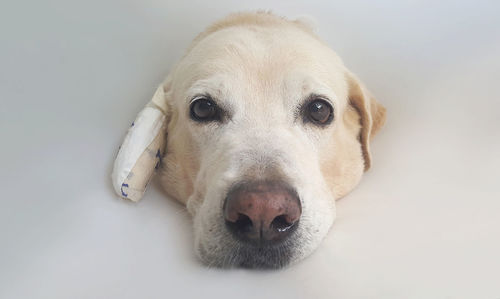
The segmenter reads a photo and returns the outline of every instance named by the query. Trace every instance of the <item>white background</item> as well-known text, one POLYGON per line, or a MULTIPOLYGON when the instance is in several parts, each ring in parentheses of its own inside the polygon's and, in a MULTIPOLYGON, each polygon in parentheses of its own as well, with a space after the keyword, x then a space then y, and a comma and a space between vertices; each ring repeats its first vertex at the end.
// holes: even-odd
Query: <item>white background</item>
POLYGON ((162 1, 158 0, 13 1, 0 3, 0 298, 416 298, 500 298, 500 194, 499 190, 500 148, 500 3, 492 1, 273 1, 162 1), (211 22, 233 11, 266 8, 288 17, 310 15, 316 19, 319 34, 331 45, 388 109, 388 122, 373 144, 374 164, 357 189, 338 203, 338 220, 320 248, 303 262, 282 271, 220 270, 200 266, 193 253, 191 221, 183 206, 167 199, 154 183, 140 203, 134 204, 120 200, 113 193, 109 177, 114 155, 131 121, 178 59, 192 38, 211 22))

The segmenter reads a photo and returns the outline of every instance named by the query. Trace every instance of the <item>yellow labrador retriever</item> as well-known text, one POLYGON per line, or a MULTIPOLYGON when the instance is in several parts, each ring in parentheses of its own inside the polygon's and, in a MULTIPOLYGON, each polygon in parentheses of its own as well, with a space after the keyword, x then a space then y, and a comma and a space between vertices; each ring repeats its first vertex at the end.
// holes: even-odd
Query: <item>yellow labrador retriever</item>
MULTIPOLYGON (((151 143, 159 146, 156 157, 163 157, 159 165, 161 182, 169 196, 185 204, 194 218, 195 246, 198 256, 209 266, 234 267, 279 268, 304 258, 318 246, 335 219, 335 200, 342 197, 356 186, 371 163, 369 142, 385 121, 385 110, 370 94, 363 85, 343 64, 340 58, 305 25, 299 21, 292 21, 266 13, 241 13, 231 15, 209 27, 195 39, 185 55, 168 76, 151 103, 165 114, 156 121, 165 128, 166 146, 160 141, 151 143)), ((117 190, 125 197, 134 190, 125 180, 123 175, 117 190)), ((129 144, 136 142, 131 138, 129 144)))

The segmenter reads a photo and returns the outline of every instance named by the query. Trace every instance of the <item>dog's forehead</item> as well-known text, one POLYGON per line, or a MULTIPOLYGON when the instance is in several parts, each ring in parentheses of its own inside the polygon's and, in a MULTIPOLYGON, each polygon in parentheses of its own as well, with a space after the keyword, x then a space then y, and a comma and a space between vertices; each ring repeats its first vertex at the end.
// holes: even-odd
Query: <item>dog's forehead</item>
POLYGON ((177 71, 179 83, 191 96, 197 93, 210 93, 216 97, 218 93, 221 97, 228 94, 232 96, 249 95, 259 99, 265 99, 271 97, 285 97, 293 100, 307 93, 335 93, 337 97, 343 98, 346 89, 343 78, 344 65, 335 53, 313 35, 293 27, 283 27, 241 26, 225 28, 209 34, 194 45, 180 63, 177 71), (298 95, 290 98, 289 95, 298 95))

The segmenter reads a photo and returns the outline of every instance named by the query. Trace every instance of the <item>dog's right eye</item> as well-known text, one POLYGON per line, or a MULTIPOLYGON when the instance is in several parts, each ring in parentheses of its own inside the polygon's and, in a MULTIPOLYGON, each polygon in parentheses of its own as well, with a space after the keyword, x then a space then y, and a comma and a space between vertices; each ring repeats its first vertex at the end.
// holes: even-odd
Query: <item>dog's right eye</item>
POLYGON ((220 119, 219 109, 213 100, 206 96, 202 96, 193 100, 190 107, 190 115, 193 120, 200 122, 204 122, 216 120, 220 119))

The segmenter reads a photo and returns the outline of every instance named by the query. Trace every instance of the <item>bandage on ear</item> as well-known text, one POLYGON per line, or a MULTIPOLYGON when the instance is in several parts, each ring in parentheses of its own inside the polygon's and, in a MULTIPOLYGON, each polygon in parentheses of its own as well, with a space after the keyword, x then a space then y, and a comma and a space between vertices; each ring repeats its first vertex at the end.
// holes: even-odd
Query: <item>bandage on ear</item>
POLYGON ((120 197, 134 201, 139 201, 142 197, 150 180, 159 166, 165 150, 166 136, 166 121, 167 107, 162 86, 160 86, 151 100, 142 111, 141 110, 129 129, 116 157, 112 174, 112 181, 114 189, 120 197))

